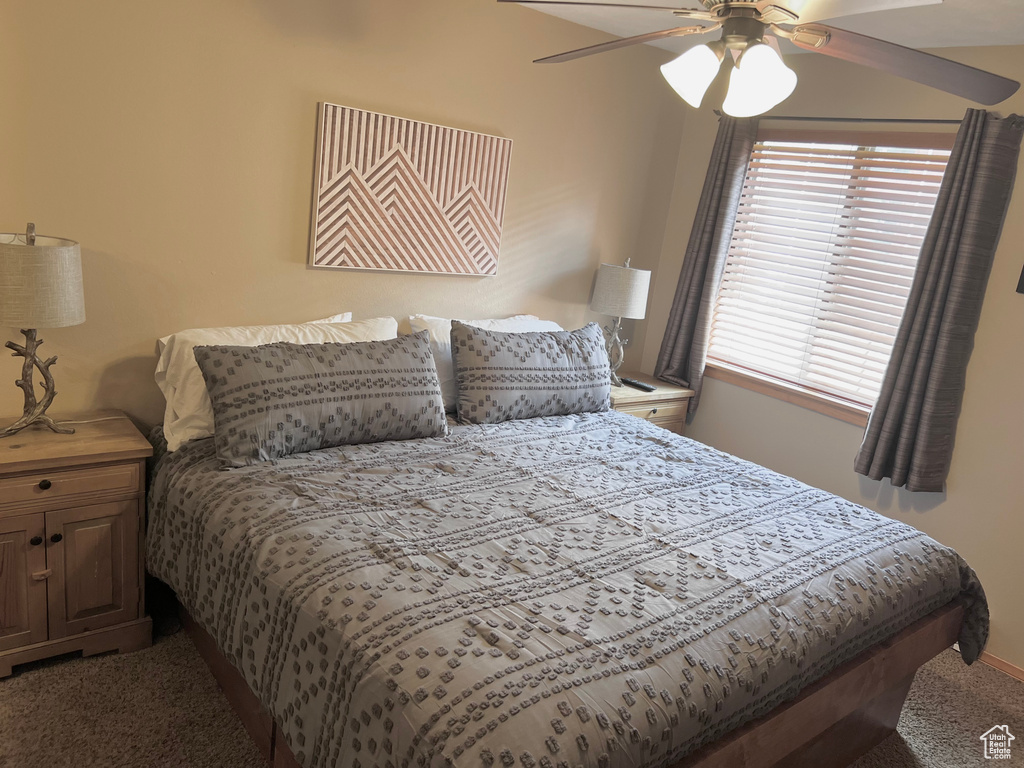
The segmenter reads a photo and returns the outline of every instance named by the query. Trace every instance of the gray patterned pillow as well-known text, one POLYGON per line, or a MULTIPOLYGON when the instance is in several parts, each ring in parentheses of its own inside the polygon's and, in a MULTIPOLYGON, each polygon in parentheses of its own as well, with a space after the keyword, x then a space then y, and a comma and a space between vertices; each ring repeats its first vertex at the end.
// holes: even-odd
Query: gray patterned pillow
POLYGON ((456 375, 458 420, 462 423, 496 423, 509 420, 609 410, 610 405, 610 369, 603 334, 595 322, 573 332, 544 332, 510 333, 488 331, 453 320, 451 336, 454 366, 456 375))
POLYGON ((216 453, 226 466, 244 466, 288 455, 341 445, 448 435, 448 427, 437 374, 426 331, 385 341, 309 344, 277 343, 253 347, 237 346, 196 346, 194 352, 213 404, 216 453))

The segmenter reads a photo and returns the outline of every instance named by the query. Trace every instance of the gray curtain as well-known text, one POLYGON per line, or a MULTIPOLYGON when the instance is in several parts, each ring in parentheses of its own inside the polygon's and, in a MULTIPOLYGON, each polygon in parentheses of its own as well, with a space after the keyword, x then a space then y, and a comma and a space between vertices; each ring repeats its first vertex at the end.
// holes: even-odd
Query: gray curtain
POLYGON ((686 251, 680 276, 665 334, 655 368, 655 376, 670 382, 693 389, 696 394, 689 400, 689 413, 694 412, 698 406, 706 361, 712 311, 722 277, 747 167, 756 135, 758 122, 755 118, 740 120, 723 116, 720 125, 686 251))
POLYGON ((970 109, 963 120, 941 185, 937 202, 920 254, 910 293, 878 399, 872 411, 855 464, 855 471, 876 480, 889 477, 894 486, 903 486, 912 491, 941 491, 948 473, 968 362, 988 277, 1013 184, 1024 120, 1016 115, 1000 119, 983 110, 970 109))

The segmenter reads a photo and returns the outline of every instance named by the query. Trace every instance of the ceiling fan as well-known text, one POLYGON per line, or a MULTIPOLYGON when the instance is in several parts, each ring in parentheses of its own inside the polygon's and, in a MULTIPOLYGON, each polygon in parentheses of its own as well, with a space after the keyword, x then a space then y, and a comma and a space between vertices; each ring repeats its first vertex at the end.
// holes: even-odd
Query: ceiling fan
POLYGON ((687 103, 698 108, 728 52, 734 61, 723 111, 737 118, 761 114, 787 98, 796 86, 796 74, 783 63, 776 38, 784 38, 799 48, 871 67, 990 106, 1006 99, 1019 89, 1019 82, 951 60, 886 41, 822 24, 819 20, 886 9, 931 4, 942 0, 702 0, 704 9, 676 9, 662 6, 558 0, 497 0, 527 5, 551 5, 650 11, 700 23, 627 37, 539 59, 535 63, 559 63, 632 45, 676 37, 705 34, 722 29, 721 39, 692 48, 660 68, 667 81, 687 103))

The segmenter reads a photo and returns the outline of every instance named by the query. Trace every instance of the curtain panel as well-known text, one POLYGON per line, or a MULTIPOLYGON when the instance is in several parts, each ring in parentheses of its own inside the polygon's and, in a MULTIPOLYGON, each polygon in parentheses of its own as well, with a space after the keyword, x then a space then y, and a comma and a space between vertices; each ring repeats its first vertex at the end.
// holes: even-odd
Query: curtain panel
POLYGON ((722 116, 684 258, 683 265, 655 369, 655 377, 695 390, 687 411, 692 414, 698 407, 704 374, 712 314, 727 256, 747 168, 757 133, 758 119, 738 119, 722 116))
POLYGON ((1012 189, 1024 125, 1024 118, 1015 115, 1002 119, 982 110, 969 109, 960 127, 918 261, 909 296, 877 402, 873 408, 855 464, 855 471, 876 480, 888 477, 894 486, 904 486, 911 491, 942 491, 949 469, 968 363, 990 269, 1012 189))

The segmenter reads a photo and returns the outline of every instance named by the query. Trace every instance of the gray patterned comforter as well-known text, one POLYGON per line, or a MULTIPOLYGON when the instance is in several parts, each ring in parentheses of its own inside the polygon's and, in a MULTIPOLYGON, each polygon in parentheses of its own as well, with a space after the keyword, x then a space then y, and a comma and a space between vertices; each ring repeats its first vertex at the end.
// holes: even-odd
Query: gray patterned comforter
POLYGON ((303 766, 521 768, 640 768, 665 764, 778 705, 839 664, 960 595, 968 606, 960 647, 970 662, 984 645, 988 622, 984 594, 973 572, 956 553, 909 526, 626 415, 613 412, 455 428, 451 437, 338 448, 291 457, 272 463, 220 472, 209 438, 160 457, 151 488, 147 566, 172 587, 193 617, 210 632, 280 724, 291 748, 303 766))

